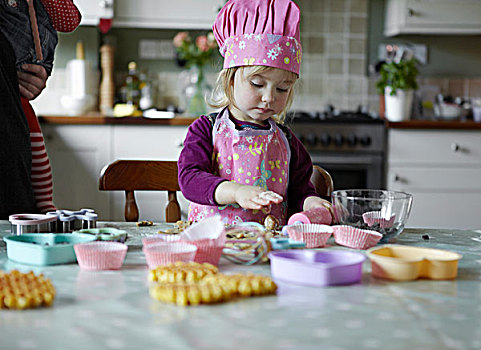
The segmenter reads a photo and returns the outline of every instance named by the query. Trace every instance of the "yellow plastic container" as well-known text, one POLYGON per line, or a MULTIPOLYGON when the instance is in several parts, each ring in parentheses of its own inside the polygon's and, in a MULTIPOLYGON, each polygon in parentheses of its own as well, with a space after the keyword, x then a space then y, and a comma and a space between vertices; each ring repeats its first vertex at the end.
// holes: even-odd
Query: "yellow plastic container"
POLYGON ((367 250, 367 255, 371 262, 372 272, 373 277, 402 281, 414 280, 420 278, 436 279, 437 280, 452 279, 457 278, 458 262, 462 257, 460 254, 445 250, 397 245, 385 245, 367 250))

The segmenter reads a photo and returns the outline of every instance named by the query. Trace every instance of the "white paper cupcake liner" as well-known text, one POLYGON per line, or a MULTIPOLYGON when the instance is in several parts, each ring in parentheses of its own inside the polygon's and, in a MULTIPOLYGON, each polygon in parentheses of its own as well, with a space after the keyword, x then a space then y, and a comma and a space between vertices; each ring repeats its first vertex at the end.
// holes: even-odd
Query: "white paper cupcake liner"
POLYGON ((369 230, 360 229, 355 227, 344 225, 337 225, 333 226, 335 242, 340 245, 355 249, 367 249, 376 245, 382 237, 382 234, 375 231, 369 230))
POLYGON ((224 245, 226 239, 225 234, 225 228, 222 222, 220 215, 215 215, 215 216, 207 218, 197 223, 193 224, 180 233, 180 240, 184 241, 188 241, 209 240, 209 245, 215 246, 224 245))
POLYGON ((389 218, 384 217, 381 212, 382 211, 372 211, 370 212, 366 212, 362 214, 363 219, 366 224, 370 226, 372 226, 378 223, 380 228, 389 228, 393 226, 396 217, 395 213, 389 218))
POLYGON ((176 242, 180 240, 180 235, 176 234, 157 234, 151 236, 143 237, 142 240, 143 246, 146 246, 152 244, 166 242, 176 242))
POLYGON ((306 248, 316 248, 325 246, 329 237, 333 234, 333 230, 331 226, 319 224, 295 224, 297 225, 286 226, 286 230, 289 237, 290 238, 296 241, 304 242, 306 244, 306 248))

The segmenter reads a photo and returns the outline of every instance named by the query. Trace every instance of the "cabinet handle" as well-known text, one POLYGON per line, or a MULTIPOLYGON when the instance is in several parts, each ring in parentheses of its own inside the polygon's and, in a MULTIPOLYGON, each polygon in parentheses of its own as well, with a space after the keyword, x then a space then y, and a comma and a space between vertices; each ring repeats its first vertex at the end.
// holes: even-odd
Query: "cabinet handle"
POLYGON ((455 143, 452 143, 451 146, 451 150, 454 152, 458 152, 460 151, 460 147, 459 144, 455 143))
POLYGON ((397 175, 394 175, 394 182, 401 182, 402 180, 402 179, 399 175, 395 174, 397 175))
POLYGON ((407 11, 408 17, 414 17, 416 13, 415 12, 412 8, 408 8, 407 11))

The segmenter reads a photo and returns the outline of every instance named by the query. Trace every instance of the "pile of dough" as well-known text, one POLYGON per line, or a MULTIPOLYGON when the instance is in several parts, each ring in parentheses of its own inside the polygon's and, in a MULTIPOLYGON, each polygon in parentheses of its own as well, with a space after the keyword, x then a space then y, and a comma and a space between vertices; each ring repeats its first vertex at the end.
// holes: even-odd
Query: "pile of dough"
POLYGON ((11 272, 0 271, 0 308, 17 309, 35 308, 41 306, 49 306, 52 304, 55 297, 55 289, 50 280, 42 274, 37 276, 31 271, 28 273, 22 273, 16 270, 12 270, 11 272))
POLYGON ((190 283, 198 281, 205 277, 207 275, 216 274, 219 269, 215 266, 207 263, 187 262, 189 263, 179 262, 171 264, 157 267, 154 269, 149 271, 149 281, 163 283, 174 283, 185 282, 190 283))
POLYGON ((178 262, 170 265, 157 267, 149 272, 149 281, 154 282, 150 287, 149 292, 151 297, 162 302, 173 303, 180 306, 217 303, 228 301, 235 298, 256 296, 272 294, 276 293, 277 287, 270 277, 251 274, 234 274, 232 275, 220 274, 215 266, 209 264, 187 263, 178 262))

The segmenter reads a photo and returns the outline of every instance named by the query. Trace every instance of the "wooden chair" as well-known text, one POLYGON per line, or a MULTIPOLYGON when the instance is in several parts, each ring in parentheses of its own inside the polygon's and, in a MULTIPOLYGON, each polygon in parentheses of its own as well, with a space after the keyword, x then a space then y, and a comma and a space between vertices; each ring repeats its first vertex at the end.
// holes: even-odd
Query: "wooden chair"
MULTIPOLYGON (((117 160, 103 168, 100 175, 99 184, 99 190, 121 190, 125 191, 126 199, 124 215, 126 221, 138 221, 139 213, 134 191, 144 190, 155 191, 168 191, 168 202, 165 211, 166 222, 175 222, 181 219, 181 214, 179 202, 178 203, 176 192, 180 190, 178 182, 178 170, 176 161, 157 161, 135 160, 117 160)), ((333 188, 333 182, 330 174, 319 166, 314 165, 311 180, 315 187, 318 194, 325 199, 329 199, 333 188)))
POLYGON ((333 181, 331 175, 324 169, 319 166, 315 165, 313 167, 313 172, 311 176, 311 182, 314 186, 318 194, 323 198, 330 201, 331 194, 334 189, 333 181))
POLYGON ((100 175, 99 186, 99 190, 124 190, 126 197, 124 216, 126 221, 138 221, 139 216, 139 212, 135 197, 134 191, 144 190, 153 191, 168 191, 168 202, 165 209, 166 222, 175 222, 181 219, 181 215, 180 206, 177 197, 176 192, 180 190, 178 182, 178 170, 176 161, 154 161, 132 160, 117 160, 103 168, 100 175))

